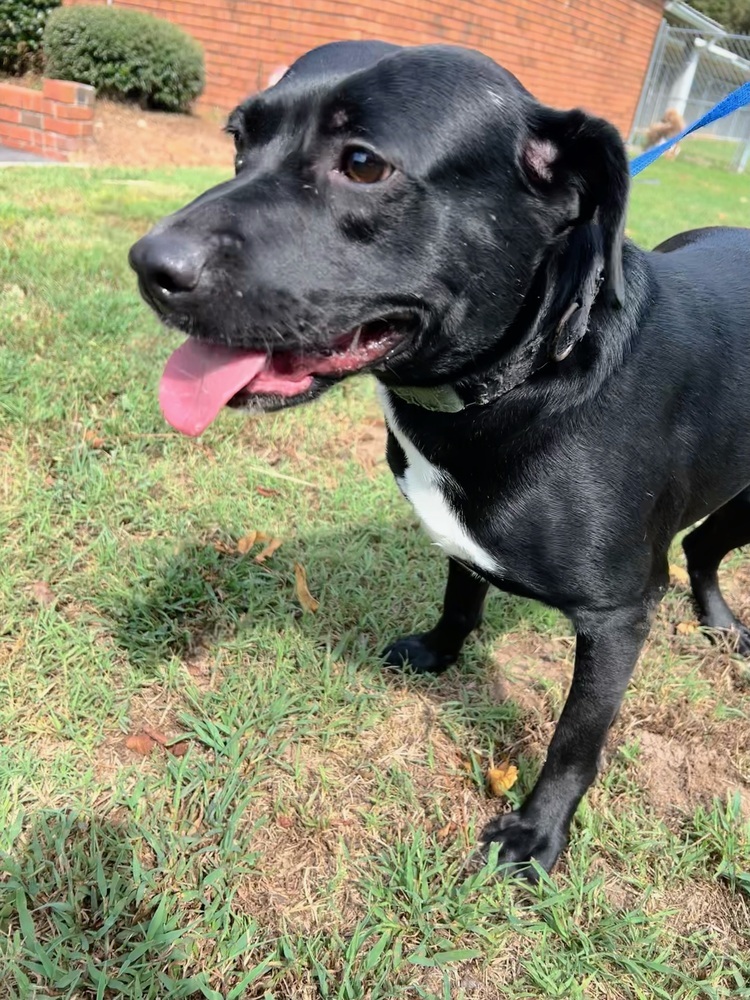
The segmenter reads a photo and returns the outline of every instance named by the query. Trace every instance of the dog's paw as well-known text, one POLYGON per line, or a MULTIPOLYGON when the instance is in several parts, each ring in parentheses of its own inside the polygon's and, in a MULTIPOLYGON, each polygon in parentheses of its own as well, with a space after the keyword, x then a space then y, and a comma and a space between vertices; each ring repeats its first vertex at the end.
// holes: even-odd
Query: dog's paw
POLYGON ((736 629, 733 629, 731 638, 734 640, 736 652, 744 657, 750 657, 750 627, 738 622, 736 629))
POLYGON ((746 658, 750 658, 750 628, 736 620, 731 627, 714 627, 708 620, 702 622, 708 630, 707 635, 711 642, 746 658))
POLYGON ((555 828, 548 829, 541 824, 525 818, 519 810, 498 817, 489 823, 482 832, 480 840, 485 855, 492 843, 500 843, 498 864, 509 867, 509 873, 522 877, 533 883, 538 880, 537 873, 530 863, 533 858, 546 871, 550 871, 566 845, 566 835, 555 828))
POLYGON ((401 637, 383 651, 382 656, 387 666, 399 669, 410 670, 415 673, 424 674, 440 674, 457 661, 457 655, 443 652, 432 647, 428 639, 429 633, 401 637))

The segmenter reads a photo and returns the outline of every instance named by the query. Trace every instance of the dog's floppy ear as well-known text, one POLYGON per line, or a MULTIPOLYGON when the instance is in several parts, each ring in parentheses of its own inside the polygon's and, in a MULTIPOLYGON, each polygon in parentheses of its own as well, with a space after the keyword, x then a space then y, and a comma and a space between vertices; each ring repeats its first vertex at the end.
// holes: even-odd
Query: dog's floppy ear
MULTIPOLYGON (((603 268, 603 278, 608 298, 612 305, 621 305, 624 297, 622 257, 625 217, 629 184, 629 169, 624 145, 616 129, 607 122, 580 111, 562 112, 539 106, 532 115, 530 127, 521 150, 521 164, 528 181, 538 193, 549 196, 550 202, 565 206, 571 218, 560 217, 559 230, 568 233, 562 252, 572 270, 564 284, 570 289, 571 278, 590 287, 594 268, 603 268), (585 228, 578 236, 573 235, 580 226, 585 228), (575 259, 582 251, 587 260, 575 259)), ((584 321, 584 331, 588 316, 579 315, 577 325, 584 321)), ((555 267, 560 271, 565 262, 559 258, 555 267)), ((571 306, 560 303, 565 311, 571 306)))
POLYGON ((590 222, 577 225, 565 235, 561 244, 555 247, 546 269, 545 278, 547 292, 544 313, 554 331, 549 350, 550 357, 557 362, 564 360, 586 333, 590 314, 604 278, 605 262, 601 228, 590 222))

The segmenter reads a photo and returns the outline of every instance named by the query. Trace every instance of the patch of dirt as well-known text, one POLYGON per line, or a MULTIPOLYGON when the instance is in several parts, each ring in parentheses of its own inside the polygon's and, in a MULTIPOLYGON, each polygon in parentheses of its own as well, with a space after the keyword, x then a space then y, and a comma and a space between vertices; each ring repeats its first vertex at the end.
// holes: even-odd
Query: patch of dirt
MULTIPOLYGON (((655 811, 665 815, 691 813, 697 805, 739 792, 743 814, 750 819, 750 776, 747 753, 750 742, 750 726, 738 719, 718 721, 713 700, 697 702, 677 696, 663 703, 654 701, 653 685, 646 683, 643 690, 632 693, 626 700, 608 741, 610 748, 625 740, 637 740, 641 751, 635 769, 638 782, 655 811)), ((506 634, 493 651, 494 668, 488 679, 492 699, 514 701, 522 711, 518 738, 510 753, 544 757, 572 678, 575 642, 567 636, 546 637, 527 632, 506 634)), ((712 679, 718 683, 720 675, 729 695, 732 689, 731 671, 738 661, 720 649, 708 646, 705 652, 712 679)), ((653 634, 638 670, 646 673, 655 659, 662 663, 663 638, 653 634)), ((607 766, 608 749, 604 752, 603 769, 607 766)))
POLYGON ((750 905, 746 896, 741 892, 734 893, 725 885, 719 882, 691 882, 683 886, 663 893, 650 895, 645 906, 646 912, 652 912, 666 909, 675 910, 670 920, 672 930, 678 935, 686 937, 695 934, 710 935, 712 947, 725 948, 729 954, 743 948, 750 920, 750 905))
POLYGON ((497 679, 499 695, 503 691, 523 705, 528 697, 530 707, 538 705, 538 694, 543 696, 554 689, 564 698, 572 678, 575 642, 573 636, 547 636, 528 630, 523 632, 503 634, 502 642, 493 649, 493 662, 503 676, 497 679))
POLYGON ((94 137, 84 148, 71 155, 71 161, 98 167, 109 166, 151 168, 168 166, 181 167, 223 167, 230 175, 233 161, 233 140, 222 131, 223 121, 221 116, 213 112, 201 111, 195 114, 182 114, 141 110, 131 105, 99 100, 95 106, 94 137))
POLYGON ((96 749, 93 763, 97 780, 106 785, 114 786, 118 772, 124 767, 137 765, 140 771, 157 769, 163 766, 164 750, 156 748, 152 754, 145 756, 138 754, 126 746, 127 737, 148 728, 165 735, 170 743, 182 733, 176 714, 181 702, 178 695, 172 695, 160 685, 153 685, 139 692, 131 698, 128 716, 129 724, 127 733, 112 734, 106 737, 96 749))
POLYGON ((199 646, 184 656, 184 666, 194 685, 201 691, 214 690, 220 685, 222 678, 221 672, 217 670, 215 654, 209 649, 203 646, 199 646))
POLYGON ((372 419, 367 421, 357 429, 357 435, 352 448, 353 456, 369 476, 383 467, 386 460, 386 445, 387 433, 384 420, 372 419))
POLYGON ((351 926, 362 916, 364 904, 354 889, 355 879, 337 877, 341 870, 363 865, 377 848, 387 846, 377 831, 386 830, 395 837, 421 827, 445 842, 457 841, 468 851, 474 848, 466 832, 470 822, 482 822, 497 811, 497 800, 490 802, 469 787, 459 750, 442 731, 435 707, 426 699, 394 693, 401 703, 388 721, 324 753, 307 744, 300 759, 289 758, 290 770, 279 771, 277 780, 266 788, 263 800, 250 805, 242 821, 254 823, 263 815, 269 821, 254 834, 253 847, 261 856, 255 873, 242 880, 237 891, 237 906, 261 920, 265 926, 308 933, 332 924, 351 926), (415 791, 409 809, 401 795, 389 795, 385 785, 390 776, 406 773, 413 779, 415 791), (302 782, 295 784, 288 773, 293 770, 302 771, 302 782))
POLYGON ((279 825, 279 817, 255 835, 252 846, 261 856, 256 873, 243 877, 238 884, 234 905, 240 910, 253 915, 266 926, 282 932, 286 929, 307 934, 335 924, 345 927, 352 926, 362 913, 362 905, 351 878, 336 880, 338 866, 351 864, 354 856, 365 853, 363 846, 353 852, 351 842, 341 836, 342 831, 334 827, 325 831, 309 830, 296 826, 279 825))
POLYGON ((679 742, 664 735, 641 729, 637 734, 640 750, 636 771, 639 784, 651 805, 660 813, 691 812, 699 802, 708 802, 715 797, 723 798, 736 791, 740 793, 743 815, 750 820, 750 789, 744 783, 730 762, 731 756, 724 745, 719 751, 700 739, 679 742))
POLYGON ((508 952, 488 966, 475 961, 452 963, 443 969, 415 968, 411 978, 413 985, 405 988, 403 994, 404 1000, 418 1000, 426 995, 437 998, 446 996, 446 979, 449 984, 450 996, 464 1000, 496 1000, 506 994, 499 992, 499 987, 512 984, 523 975, 520 959, 524 949, 524 938, 508 937, 513 943, 508 952))
POLYGON ((574 640, 570 637, 548 637, 528 631, 521 633, 507 633, 493 651, 492 660, 494 668, 489 678, 490 694, 494 701, 513 701, 522 711, 522 734, 514 749, 532 756, 540 756, 545 754, 571 681, 573 672, 574 640))
MULTIPOLYGON (((641 893, 637 892, 626 880, 622 878, 620 873, 612 868, 606 859, 602 855, 597 855, 592 858, 587 874, 591 877, 601 874, 603 878, 603 892, 612 907, 616 910, 626 912, 638 906, 641 898, 641 893)), ((591 793, 592 799, 596 796, 597 790, 595 787, 591 793)))

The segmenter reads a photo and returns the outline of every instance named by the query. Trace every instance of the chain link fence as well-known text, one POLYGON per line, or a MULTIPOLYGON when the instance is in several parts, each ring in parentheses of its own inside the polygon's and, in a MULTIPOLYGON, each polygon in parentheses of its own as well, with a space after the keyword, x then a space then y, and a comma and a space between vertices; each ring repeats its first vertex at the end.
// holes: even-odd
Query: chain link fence
MULTIPOLYGON (((718 32, 715 36, 693 28, 675 27, 663 21, 658 33, 630 137, 631 144, 642 147, 656 144, 654 137, 659 130, 654 128, 671 111, 676 111, 687 125, 706 112, 731 91, 750 80, 750 36, 718 32)), ((682 141, 677 155, 687 160, 740 172, 750 169, 750 108, 743 108, 682 141)), ((657 141, 670 137, 664 134, 657 141)))

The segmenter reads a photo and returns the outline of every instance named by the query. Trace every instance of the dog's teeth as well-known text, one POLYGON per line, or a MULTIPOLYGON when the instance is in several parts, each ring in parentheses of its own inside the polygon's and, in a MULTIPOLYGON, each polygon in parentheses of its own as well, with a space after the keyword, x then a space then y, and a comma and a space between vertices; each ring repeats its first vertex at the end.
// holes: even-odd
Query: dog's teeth
POLYGON ((350 350, 355 351, 358 349, 361 335, 362 333, 362 327, 358 327, 356 331, 352 342, 350 350))

